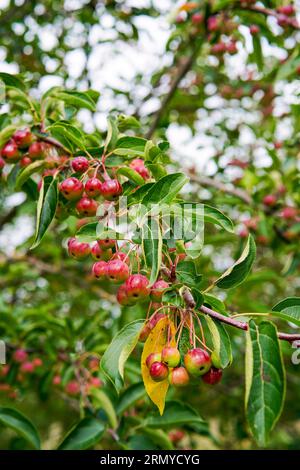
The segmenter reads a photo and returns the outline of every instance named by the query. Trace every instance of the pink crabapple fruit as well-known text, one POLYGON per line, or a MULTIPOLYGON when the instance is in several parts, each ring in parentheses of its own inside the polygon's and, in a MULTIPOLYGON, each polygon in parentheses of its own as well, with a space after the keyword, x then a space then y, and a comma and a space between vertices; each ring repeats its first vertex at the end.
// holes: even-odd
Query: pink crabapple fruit
POLYGON ((170 384, 175 386, 176 387, 183 387, 189 384, 190 378, 188 373, 185 367, 181 366, 180 367, 176 367, 171 370, 169 374, 169 382, 170 384))
POLYGON ((149 369, 150 375, 153 381, 158 382, 160 382, 167 379, 169 371, 167 366, 164 364, 160 362, 153 362, 149 369))
POLYGON ((82 195, 84 188, 82 182, 78 180, 78 179, 74 177, 71 177, 66 179, 60 183, 59 188, 60 191, 67 200, 71 200, 71 201, 80 199, 82 195))
POLYGON ((151 366, 154 362, 161 362, 161 353, 157 353, 159 352, 155 353, 151 353, 147 358, 146 361, 146 366, 147 366, 149 370, 151 366))
POLYGON ((199 348, 195 348, 190 350, 185 354, 184 359, 184 363, 187 370, 190 375, 197 377, 203 375, 208 372, 211 367, 211 360, 210 356, 206 350, 199 348))
POLYGON ((88 170, 89 166, 89 162, 87 158, 82 156, 78 156, 80 157, 76 157, 72 160, 71 165, 73 170, 78 173, 83 173, 88 170))
POLYGON ((84 196, 77 202, 76 207, 77 210, 79 215, 85 217, 92 217, 96 215, 98 207, 98 203, 95 200, 88 197, 84 196))
POLYGON ((164 347, 161 354, 162 360, 162 362, 166 364, 169 367, 177 367, 180 362, 180 354, 179 350, 175 347, 165 346, 167 347, 164 347))
POLYGON ((202 380, 206 383, 212 385, 219 383, 221 381, 222 375, 223 374, 222 369, 214 368, 216 367, 211 367, 211 368, 207 373, 202 376, 202 380))

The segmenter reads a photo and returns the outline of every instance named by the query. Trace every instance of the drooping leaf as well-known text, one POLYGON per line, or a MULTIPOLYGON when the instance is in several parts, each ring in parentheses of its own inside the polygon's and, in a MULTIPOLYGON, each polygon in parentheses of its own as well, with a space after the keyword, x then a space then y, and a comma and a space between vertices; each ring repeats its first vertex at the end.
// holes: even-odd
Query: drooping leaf
POLYGON ((118 132, 117 121, 115 117, 111 116, 109 116, 107 120, 107 133, 104 145, 104 149, 105 153, 108 150, 115 148, 116 143, 118 138, 118 132))
POLYGON ((300 326, 300 297, 290 297, 281 301, 275 305, 272 309, 274 315, 285 320, 293 323, 298 326, 300 326))
POLYGON ((166 395, 169 387, 168 379, 158 382, 153 381, 150 375, 149 370, 146 364, 146 360, 149 355, 154 352, 161 352, 164 347, 167 343, 169 338, 169 346, 176 346, 175 335, 175 327, 172 321, 167 317, 161 319, 151 331, 144 345, 141 361, 142 376, 146 391, 151 400, 158 408, 161 415, 162 415, 164 411, 166 395))
POLYGON ((147 267, 151 269, 150 278, 150 286, 156 281, 161 265, 162 255, 162 237, 160 228, 159 224, 157 220, 153 218, 148 218, 148 221, 143 225, 142 230, 142 243, 144 256, 147 267))
POLYGON ((231 233, 233 233, 234 229, 233 227, 233 223, 229 217, 219 210, 215 208, 205 204, 203 210, 204 221, 207 222, 212 223, 221 227, 227 231, 231 233))
POLYGON ((240 257, 234 264, 234 265, 227 269, 223 275, 214 282, 219 287, 225 289, 231 288, 238 285, 242 283, 249 273, 253 265, 255 259, 256 253, 256 246, 252 235, 249 235, 246 245, 240 257))
POLYGON ((189 405, 177 400, 166 401, 166 406, 163 415, 153 414, 145 418, 144 422, 145 426, 155 428, 165 428, 174 427, 182 425, 193 424, 207 425, 201 416, 189 405))
POLYGON ((115 409, 110 399, 106 393, 104 391, 97 388, 93 387, 90 393, 93 398, 93 403, 96 409, 101 408, 102 408, 106 414, 111 428, 116 429, 118 425, 118 421, 115 409))
POLYGON ((115 336, 103 355, 101 362, 101 368, 106 375, 112 382, 119 393, 123 385, 124 371, 124 367, 127 360, 137 343, 139 335, 144 323, 144 320, 137 320, 128 324, 115 336))
POLYGON ((47 176, 43 179, 37 206, 37 211, 36 230, 33 245, 32 243, 31 249, 33 249, 39 245, 43 238, 55 215, 58 199, 58 194, 57 183, 56 179, 51 176, 47 176))
POLYGON ((144 384, 141 382, 138 383, 132 385, 128 388, 121 394, 118 402, 116 408, 116 413, 119 415, 123 414, 125 410, 129 408, 134 405, 134 403, 146 395, 144 384))
POLYGON ((30 177, 32 175, 40 170, 44 165, 44 161, 39 160, 34 162, 24 168, 18 175, 16 179, 16 188, 15 188, 17 191, 21 189, 24 184, 30 177))
POLYGON ((140 174, 133 169, 128 167, 122 167, 118 169, 117 172, 118 175, 122 175, 128 178, 129 180, 138 185, 142 185, 144 184, 144 180, 140 174))
POLYGON ((0 407, 0 423, 3 425, 12 429, 25 439, 34 449, 40 449, 40 438, 36 429, 30 421, 20 412, 13 408, 0 407))
POLYGON ((225 368, 229 366, 232 362, 232 353, 231 342, 228 334, 225 328, 221 323, 214 320, 210 316, 205 316, 206 321, 211 335, 214 351, 218 358, 220 362, 220 367, 225 368))
POLYGON ((246 334, 246 391, 245 396, 246 414, 250 429, 254 437, 260 446, 265 446, 270 433, 277 421, 282 411, 285 395, 285 371, 276 328, 271 322, 263 322, 258 325, 251 319, 249 323, 249 328, 246 334))
POLYGON ((84 108, 88 109, 93 112, 97 111, 96 110, 96 106, 95 102, 87 92, 82 92, 70 90, 67 90, 57 87, 53 91, 52 96, 53 96, 63 101, 67 104, 73 106, 77 108, 84 108))
POLYGON ((97 444, 103 435, 105 430, 105 426, 102 422, 97 419, 93 417, 86 417, 74 426, 67 435, 59 446, 57 450, 84 450, 92 447, 97 444))
POLYGON ((177 195, 184 185, 188 182, 188 178, 182 173, 174 173, 176 174, 167 175, 162 178, 158 181, 152 186, 144 197, 142 203, 146 205, 163 204, 170 204, 177 195))

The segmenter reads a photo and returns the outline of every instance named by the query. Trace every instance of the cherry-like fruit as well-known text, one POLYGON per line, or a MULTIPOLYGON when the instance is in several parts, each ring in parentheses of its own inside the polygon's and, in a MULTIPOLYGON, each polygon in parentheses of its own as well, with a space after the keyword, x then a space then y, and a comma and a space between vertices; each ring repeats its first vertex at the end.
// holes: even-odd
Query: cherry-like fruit
POLYGON ((201 376, 208 372, 211 367, 211 358, 207 351, 200 348, 195 348, 188 351, 184 357, 184 363, 187 370, 189 374, 196 377, 201 376))

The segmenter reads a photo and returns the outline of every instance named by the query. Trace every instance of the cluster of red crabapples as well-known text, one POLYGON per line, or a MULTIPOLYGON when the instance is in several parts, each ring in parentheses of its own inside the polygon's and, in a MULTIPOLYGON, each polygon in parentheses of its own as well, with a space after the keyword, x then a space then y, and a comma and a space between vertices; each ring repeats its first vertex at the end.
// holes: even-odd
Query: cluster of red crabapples
POLYGON ((190 380, 190 377, 195 378, 201 377, 204 382, 211 385, 217 384, 222 379, 222 370, 213 366, 211 356, 205 349, 199 348, 190 349, 184 356, 183 361, 184 365, 181 365, 181 355, 177 347, 167 346, 163 348, 161 353, 155 352, 150 354, 146 360, 146 366, 148 367, 150 375, 153 381, 158 382, 164 381, 168 378, 170 384, 176 387, 183 387, 189 384, 190 380))
POLYGON ((45 154, 47 145, 44 142, 38 141, 28 128, 16 130, 15 132, 5 145, 1 148, 0 167, 0 171, 2 170, 5 164, 19 163, 21 167, 27 166, 36 160, 43 158, 45 154))

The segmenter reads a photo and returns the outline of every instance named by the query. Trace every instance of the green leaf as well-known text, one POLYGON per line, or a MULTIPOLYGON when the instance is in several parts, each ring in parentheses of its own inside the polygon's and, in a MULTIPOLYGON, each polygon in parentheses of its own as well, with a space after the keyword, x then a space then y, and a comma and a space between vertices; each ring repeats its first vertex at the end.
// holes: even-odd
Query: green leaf
POLYGON ((231 288, 236 286, 242 283, 249 273, 253 265, 255 259, 256 253, 256 247, 255 242, 252 236, 253 235, 249 235, 246 245, 239 259, 229 268, 223 274, 215 283, 219 287, 225 289, 231 288))
POLYGON ((202 276, 197 274, 197 272, 195 264, 192 260, 181 260, 177 265, 176 272, 176 276, 179 282, 186 284, 189 286, 192 286, 197 287, 200 283, 202 276))
POLYGON ((118 402, 116 407, 116 411, 117 415, 120 415, 124 413, 124 411, 134 405, 134 403, 144 397, 146 394, 145 388, 143 382, 139 382, 139 383, 133 385, 128 388, 121 394, 118 402))
POLYGON ((13 125, 9 125, 2 129, 0 133, 0 147, 4 146, 5 143, 8 142, 8 141, 12 135, 13 135, 17 128, 13 125))
POLYGON ((214 320, 210 316, 205 316, 206 321, 211 335, 213 347, 215 353, 219 359, 221 368, 225 368, 229 366, 232 362, 232 355, 231 342, 228 334, 225 328, 221 323, 214 320))
POLYGON ((153 176, 156 181, 160 180, 162 178, 167 175, 167 171, 165 167, 162 164, 158 163, 147 163, 146 166, 149 170, 153 176))
POLYGON ((40 439, 38 433, 36 429, 33 425, 25 416, 15 409, 11 408, 0 407, 0 423, 14 430, 21 436, 35 449, 40 449, 40 439))
POLYGON ((13 75, 3 72, 1 72, 0 75, 0 80, 2 80, 5 84, 6 86, 11 87, 18 88, 24 91, 25 91, 26 88, 24 83, 17 75, 13 75))
POLYGON ((72 428, 58 448, 60 450, 84 450, 90 448, 97 444, 103 435, 105 430, 105 427, 103 423, 97 419, 92 417, 86 417, 78 423, 72 428))
POLYGON ((230 218, 225 215, 224 213, 219 210, 215 208, 205 204, 204 207, 203 215, 204 217, 204 221, 207 222, 212 223, 221 227, 227 231, 231 233, 233 233, 234 232, 233 223, 230 218))
POLYGON ((96 105, 94 101, 88 93, 86 92, 71 91, 63 89, 59 87, 55 87, 53 91, 52 96, 56 98, 65 102, 66 104, 74 106, 78 108, 84 108, 88 109, 93 112, 97 111, 96 110, 96 105))
POLYGON ((253 46, 253 59, 256 63, 259 71, 262 71, 263 69, 264 64, 264 60, 261 43, 260 35, 255 35, 257 36, 252 36, 253 46))
POLYGON ((272 308, 273 314, 278 317, 293 323, 298 326, 300 326, 300 297, 290 297, 283 300, 278 303, 272 308))
POLYGON ((110 399, 106 393, 102 390, 93 387, 90 392, 92 397, 93 397, 93 403, 96 408, 102 408, 105 412, 108 418, 109 424, 112 429, 116 429, 118 425, 118 421, 114 407, 110 399))
POLYGON ((118 126, 121 132, 122 132, 125 130, 135 128, 140 128, 141 126, 138 120, 134 117, 133 116, 119 115, 118 118, 118 126))
POLYGON ((144 184, 144 180, 140 174, 133 169, 128 167, 122 167, 118 169, 117 172, 118 175, 122 175, 126 177, 131 181, 136 184, 140 186, 144 184))
POLYGON ((15 188, 17 191, 21 189, 24 184, 30 177, 32 175, 35 173, 45 165, 44 161, 39 160, 33 162, 29 165, 24 168, 18 175, 16 179, 16 188, 15 188))
POLYGON ((99 223, 100 222, 93 222, 84 225, 80 227, 78 231, 76 232, 76 236, 80 242, 88 243, 96 240, 97 238, 97 227, 99 223))
POLYGON ((164 413, 160 416, 157 412, 149 416, 144 420, 143 424, 148 427, 153 428, 159 428, 172 427, 189 424, 199 424, 203 425, 206 424, 202 417, 198 413, 195 409, 188 405, 179 401, 175 400, 173 401, 167 401, 164 413))
POLYGON ((140 332, 144 324, 144 320, 137 320, 128 324, 115 336, 103 355, 101 362, 101 369, 111 381, 115 387, 118 393, 119 393, 123 385, 124 372, 124 368, 126 361, 137 344, 140 332))
POLYGON ((81 131, 77 127, 73 126, 68 123, 61 121, 58 122, 48 127, 47 131, 54 137, 69 151, 74 152, 78 149, 85 151, 86 148, 84 142, 84 137, 81 131))
POLYGON ((33 245, 32 243, 31 249, 36 248, 40 243, 53 219, 55 215, 58 199, 58 194, 57 183, 56 179, 51 176, 47 176, 42 180, 42 184, 37 205, 37 213, 36 230, 33 245))
POLYGON ((143 224, 142 231, 142 244, 146 265, 151 270, 150 279, 150 286, 156 281, 161 265, 162 257, 162 236, 159 224, 157 220, 153 218, 148 218, 148 221, 143 224))
POLYGON ((269 322, 263 322, 258 325, 252 320, 249 323, 249 328, 246 334, 246 388, 245 401, 247 418, 252 434, 260 446, 265 446, 270 433, 277 421, 282 411, 285 395, 285 374, 283 361, 276 329, 275 325, 269 322))
POLYGON ((177 195, 184 185, 188 182, 188 178, 182 173, 177 173, 169 175, 162 178, 152 186, 144 197, 142 203, 146 205, 155 204, 169 204, 177 195))
POLYGON ((117 142, 116 143, 116 149, 119 149, 130 150, 138 152, 137 154, 142 155, 144 154, 144 151, 147 140, 143 138, 127 136, 122 136, 124 137, 119 138, 117 142))
POLYGON ((107 120, 107 124, 108 130, 107 128, 107 133, 104 145, 104 149, 105 153, 108 150, 115 148, 118 137, 119 131, 118 132, 117 122, 116 118, 112 116, 109 116, 107 120))

